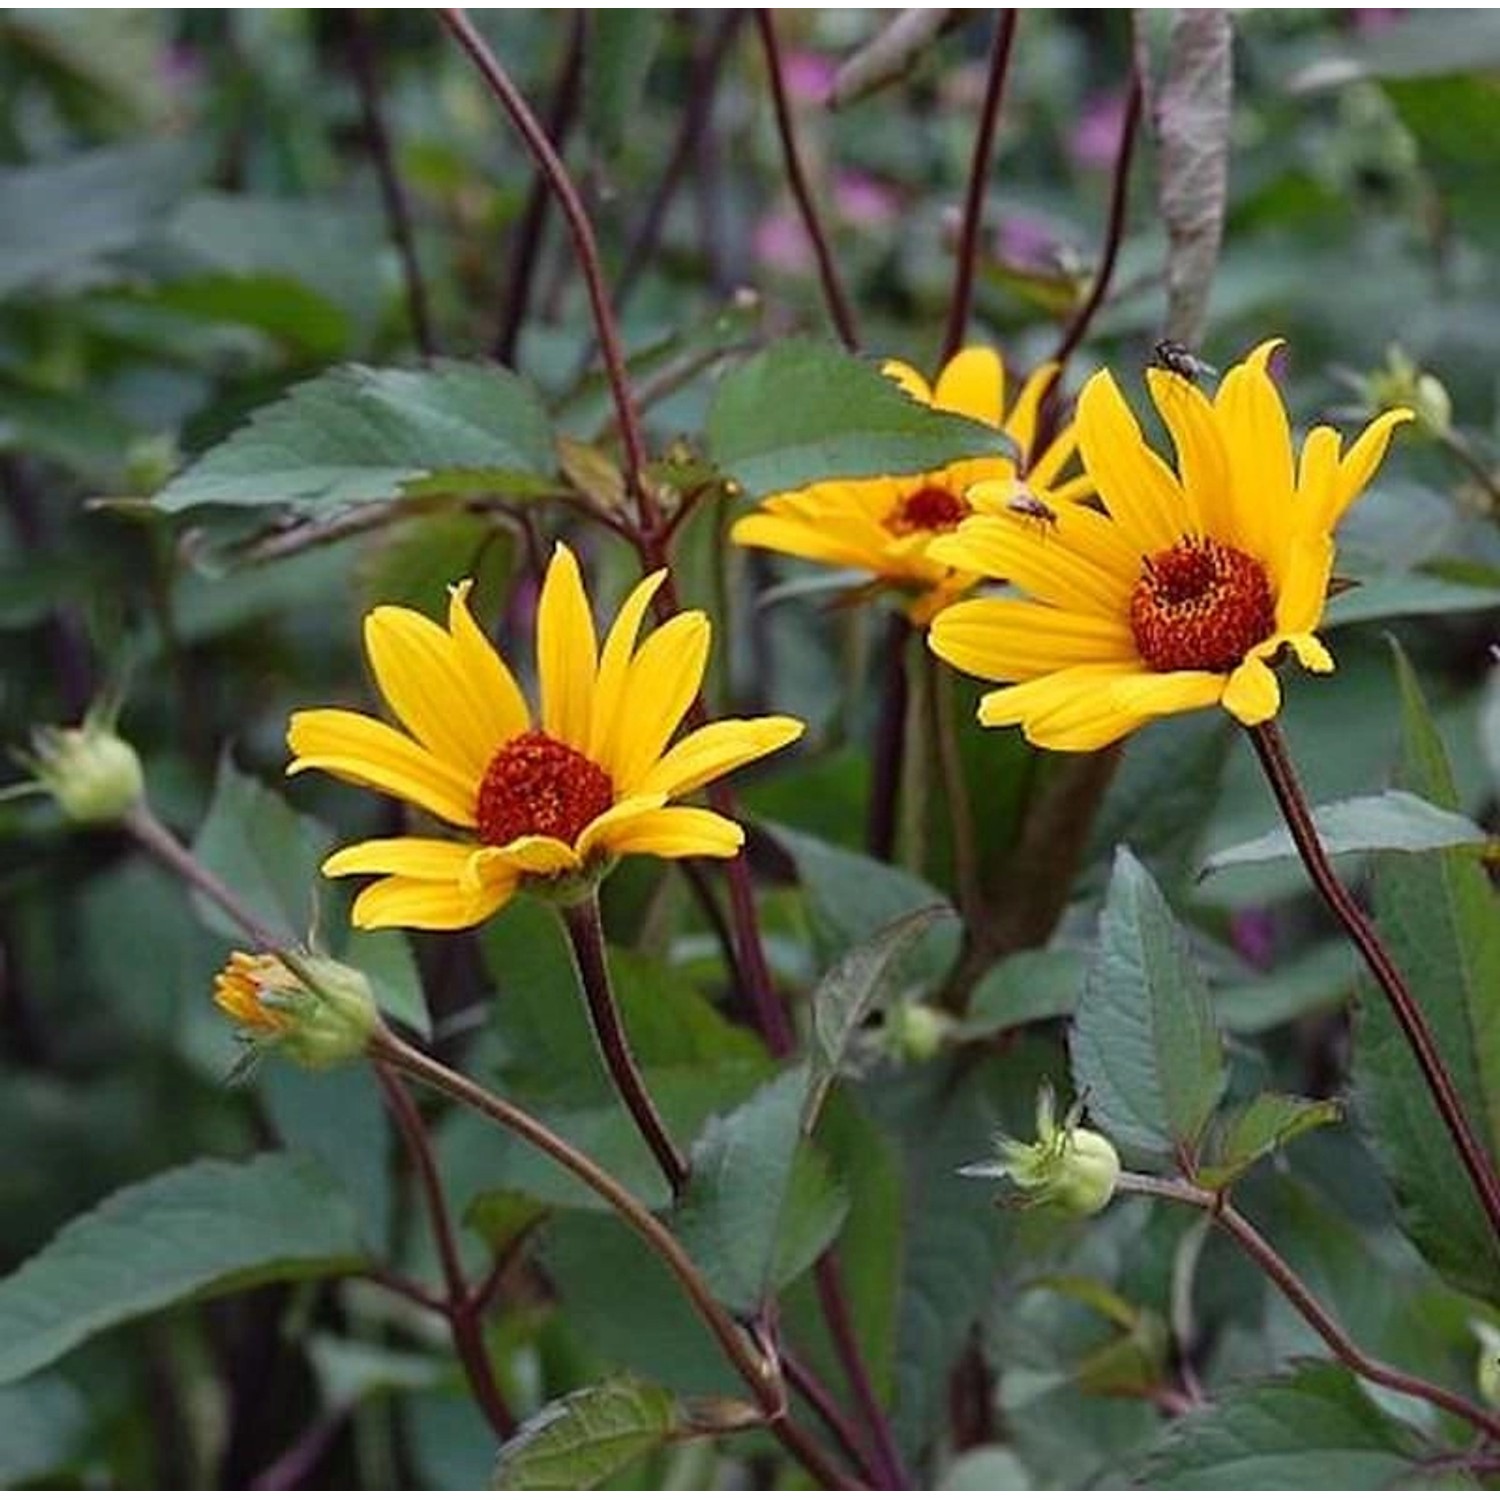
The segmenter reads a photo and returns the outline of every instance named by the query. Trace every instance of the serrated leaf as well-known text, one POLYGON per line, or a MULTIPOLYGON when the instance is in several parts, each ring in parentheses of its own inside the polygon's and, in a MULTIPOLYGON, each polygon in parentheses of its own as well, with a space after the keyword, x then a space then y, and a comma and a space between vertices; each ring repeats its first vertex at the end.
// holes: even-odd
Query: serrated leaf
POLYGON ((1118 1143, 1158 1157, 1191 1157, 1226 1083, 1225 1065, 1206 985, 1188 950, 1186 939, 1150 874, 1123 846, 1118 852, 1100 923, 1098 951, 1087 975, 1071 1033, 1070 1048, 1076 1089, 1087 1097, 1090 1116, 1118 1143))
POLYGON ((677 1233, 722 1301, 746 1313, 757 1308, 769 1289, 802 1270, 835 1235, 848 1203, 820 1157, 805 1139, 803 1127, 811 1078, 810 1064, 800 1064, 780 1074, 731 1113, 712 1119, 692 1148, 692 1174, 673 1218, 677 1233))
POLYGON ((199 1161, 122 1189, 68 1225, 0 1284, 0 1385, 46 1366, 97 1332, 181 1301, 273 1281, 322 1276, 355 1270, 366 1262, 352 1209, 322 1169, 295 1155, 266 1154, 242 1163, 199 1161))
POLYGON ((1236 1180, 1258 1160, 1272 1153, 1304 1133, 1338 1121, 1342 1113, 1335 1100, 1314 1100, 1265 1092, 1233 1112, 1211 1130, 1205 1164, 1195 1173, 1195 1180, 1209 1189, 1218 1189, 1236 1180))
POLYGON ((1363 1392, 1355 1378, 1341 1366, 1308 1363, 1289 1376, 1231 1390, 1223 1398, 1171 1425, 1166 1441, 1149 1460, 1142 1480, 1151 1487, 1178 1489, 1307 1489, 1311 1483, 1322 1489, 1367 1490, 1393 1488, 1412 1471, 1424 1448, 1419 1433, 1380 1410, 1363 1392))
POLYGON ((668 1390, 628 1376, 618 1376, 601 1384, 579 1390, 547 1405, 525 1422, 501 1448, 490 1486, 496 1489, 574 1490, 593 1488, 668 1442, 677 1428, 679 1415, 676 1400, 668 1390))
POLYGON ((964 458, 1014 455, 1014 444, 1000 430, 912 401, 872 363, 811 340, 786 340, 753 357, 721 381, 708 416, 708 447, 713 460, 754 498, 829 479, 922 473, 964 458))
MULTIPOLYGON (((1432 1030, 1437 1046, 1482 1145, 1500 1158, 1500 900, 1479 860, 1469 852, 1452 850, 1415 854, 1383 854, 1374 861, 1374 911, 1380 934, 1432 1030)), ((1354 1058, 1356 1095, 1378 1157, 1392 1182, 1405 1227, 1431 1263, 1460 1286, 1492 1300, 1500 1299, 1500 1248, 1386 998, 1368 979, 1362 981, 1354 1058)), ((1441 808, 1456 810, 1458 799, 1447 757, 1409 663, 1397 650, 1402 713, 1401 785, 1441 808)))
POLYGON ((1167 275, 1168 306, 1162 330, 1167 336, 1192 347, 1200 340, 1206 319, 1209 293, 1218 259, 1226 206, 1232 94, 1232 22, 1226 9, 1180 9, 1173 14, 1164 74, 1158 86, 1153 111, 1159 146, 1158 203, 1168 238, 1167 275))
POLYGON ((315 514, 354 504, 390 500, 409 493, 465 493, 504 488, 512 482, 545 483, 555 468, 549 419, 532 385, 501 366, 443 360, 423 370, 379 369, 356 365, 337 368, 295 387, 201 457, 160 491, 152 503, 170 513, 205 504, 249 506, 280 505, 315 514))
MULTIPOLYGON (((307 937, 320 861, 334 842, 331 833, 313 819, 297 814, 277 792, 239 771, 227 753, 221 758, 211 805, 193 843, 193 855, 225 883, 270 930, 291 944, 307 937)), ((242 944, 247 937, 220 907, 195 893, 194 905, 206 927, 242 944)))
MULTIPOLYGON (((1436 805, 1410 792, 1397 789, 1378 794, 1347 799, 1313 808, 1312 815, 1325 851, 1332 856, 1382 851, 1419 852, 1457 848, 1484 849, 1491 841, 1485 830, 1462 814, 1436 805)), ((1211 854, 1201 866, 1200 879, 1230 867, 1298 857, 1290 833, 1283 824, 1262 836, 1211 854)))

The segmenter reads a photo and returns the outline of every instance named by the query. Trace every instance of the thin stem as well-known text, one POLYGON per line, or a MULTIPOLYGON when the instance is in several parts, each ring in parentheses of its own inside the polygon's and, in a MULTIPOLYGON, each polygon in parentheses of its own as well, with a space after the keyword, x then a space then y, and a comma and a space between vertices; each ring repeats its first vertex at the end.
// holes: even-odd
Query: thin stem
POLYGON ((786 1394, 775 1364, 753 1345, 734 1318, 718 1303, 702 1274, 672 1233, 607 1171, 527 1113, 407 1043, 384 1028, 371 1040, 371 1059, 387 1062, 488 1118, 542 1152, 601 1197, 649 1247, 682 1288, 691 1305, 755 1397, 773 1433, 829 1488, 854 1488, 858 1486, 834 1470, 804 1430, 785 1413, 786 1394))
POLYGON ((196 859, 157 818, 146 804, 140 803, 121 819, 123 828, 153 857, 224 911, 256 944, 269 951, 278 952, 286 946, 287 938, 274 932, 216 875, 196 859))
POLYGON ((783 1350, 782 1361, 788 1385, 805 1400, 836 1439, 846 1456, 864 1478, 882 1488, 889 1487, 882 1483, 862 1445, 860 1435, 838 1406, 829 1390, 813 1371, 792 1352, 783 1350))
POLYGON ((907 646, 912 630, 906 615, 898 609, 892 612, 888 624, 881 665, 883 676, 871 765, 871 779, 866 828, 866 847, 871 857, 888 863, 894 855, 897 824, 897 808, 902 777, 908 699, 907 646))
POLYGON ((462 8, 443 8, 437 12, 447 28, 468 54, 519 133, 562 207, 586 286, 612 398, 618 414, 625 461, 627 483, 640 508, 643 527, 652 533, 660 520, 654 495, 643 481, 646 452, 639 416, 632 398, 618 326, 609 299, 593 227, 569 173, 525 99, 462 8))
POLYGON ((584 899, 561 909, 595 1036, 607 1070, 621 1098, 670 1185, 674 1199, 685 1189, 690 1173, 688 1162, 676 1147, 649 1094, 629 1046, 608 971, 605 941, 597 897, 592 893, 584 899))
POLYGON ((1312 882, 1357 949, 1386 996, 1422 1072, 1433 1099, 1492 1227, 1500 1236, 1500 1176, 1474 1132, 1417 998, 1412 994, 1375 929, 1338 878, 1326 854, 1284 741, 1273 720, 1247 731, 1312 882))
POLYGON ((961 230, 957 246, 954 287, 950 302, 942 359, 944 365, 962 348, 971 311, 986 186, 998 118, 1005 87, 1018 16, 1016 9, 1003 9, 997 17, 990 57, 989 70, 972 155, 961 230))
MULTIPOLYGON (((1073 353, 1082 342, 1109 292, 1125 233, 1125 211, 1130 203, 1130 168, 1136 154, 1136 137, 1139 133, 1142 108, 1142 87, 1139 69, 1132 65, 1130 77, 1130 89, 1125 96, 1125 118, 1121 122, 1121 144, 1115 158, 1115 174, 1110 182, 1110 216, 1104 234, 1104 251, 1088 295, 1071 318, 1058 343, 1058 353, 1052 355, 1059 370, 1053 376, 1047 399, 1055 396, 1073 353)), ((1044 443, 1039 439, 1034 452, 1043 453, 1044 443)))
POLYGON ((308 1425, 286 1450, 246 1484, 246 1489, 258 1491, 299 1491, 307 1487, 313 1473, 329 1451, 343 1426, 353 1413, 349 1404, 341 1403, 308 1425))
POLYGON ((1208 1213, 1272 1281, 1341 1362, 1358 1375, 1384 1387, 1422 1399, 1461 1418, 1493 1437, 1500 1437, 1500 1416, 1436 1385, 1377 1360, 1356 1345, 1277 1250, 1224 1196, 1184 1181, 1156 1178, 1127 1171, 1120 1174, 1118 1190, 1157 1197, 1193 1206, 1208 1213))
POLYGON ((674 862, 683 876, 723 956, 726 968, 732 981, 738 977, 738 965, 734 939, 704 866, 704 861, 697 859, 688 859, 674 862))
POLYGON ((365 139, 376 170, 387 219, 401 264, 409 315, 414 340, 425 360, 436 353, 427 295, 417 255, 409 203, 396 168, 394 154, 382 112, 373 43, 367 21, 359 9, 344 11, 349 62, 359 96, 365 139))
POLYGON ((952 843, 954 881, 959 907, 968 926, 973 927, 984 921, 979 854, 957 728, 954 673, 931 651, 924 651, 924 665, 929 675, 934 744, 952 843))
POLYGON ((806 177, 796 139, 793 117, 785 85, 773 15, 769 9, 756 9, 755 18, 764 54, 786 175, 806 232, 814 248, 825 305, 838 335, 848 352, 858 352, 860 342, 852 308, 846 295, 806 177))
POLYGON ((385 1267, 373 1266, 355 1273, 356 1279, 368 1281, 383 1288, 425 1310, 440 1315, 446 1312, 445 1300, 433 1295, 413 1280, 385 1267))
POLYGON ((815 1282, 821 1310, 855 1401, 858 1412, 870 1435, 876 1467, 874 1476, 879 1487, 885 1489, 908 1490, 911 1486, 886 1415, 874 1390, 863 1356, 849 1303, 844 1290, 836 1251, 831 1248, 818 1259, 815 1268, 815 1282))
MULTIPOLYGON (((502 304, 501 324, 493 345, 494 358, 507 366, 515 362, 520 334, 529 307, 531 290, 546 228, 547 211, 552 192, 545 170, 539 170, 533 179, 524 207, 513 231, 510 260, 502 304)), ((570 17, 570 29, 545 124, 547 138, 558 153, 563 149, 576 115, 582 80, 587 13, 580 10, 570 17)))
POLYGON ((617 313, 624 307, 656 247, 668 213, 696 147, 708 125, 722 69, 729 46, 745 16, 744 10, 730 9, 723 12, 705 46, 696 49, 691 65, 691 90, 683 110, 676 141, 650 201, 631 236, 614 289, 614 303, 617 313))
POLYGON ((494 1431, 503 1440, 512 1436, 517 1423, 497 1384, 483 1338, 482 1325, 459 1254, 451 1216, 425 1124, 407 1091, 400 1075, 392 1065, 378 1061, 374 1064, 376 1076, 412 1162, 435 1240, 447 1296, 442 1308, 474 1397, 494 1431))

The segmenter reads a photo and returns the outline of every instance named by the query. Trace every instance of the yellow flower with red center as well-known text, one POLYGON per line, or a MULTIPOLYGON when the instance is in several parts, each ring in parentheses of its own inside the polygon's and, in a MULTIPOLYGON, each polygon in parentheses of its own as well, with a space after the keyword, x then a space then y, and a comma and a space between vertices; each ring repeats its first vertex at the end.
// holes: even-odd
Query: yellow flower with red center
POLYGON ((1227 373, 1212 401, 1190 380, 1164 369, 1147 370, 1150 393, 1177 450, 1176 473, 1147 445, 1112 376, 1103 371, 1090 378, 1078 400, 1076 424, 1084 466, 1108 514, 1081 505, 1062 509, 1045 529, 1011 516, 975 516, 932 548, 951 567, 1011 582, 1029 598, 976 598, 955 604, 933 621, 929 645, 943 659, 977 677, 1014 684, 982 699, 978 717, 987 726, 1020 725, 1028 740, 1047 749, 1089 751, 1111 743, 1153 718, 1219 704, 1246 726, 1265 722, 1280 709, 1280 687, 1270 664, 1285 648, 1314 673, 1332 671, 1333 660, 1315 633, 1325 608, 1334 554, 1333 531, 1384 458, 1392 430, 1412 414, 1403 408, 1382 413, 1343 454, 1339 434, 1327 425, 1311 429, 1296 460, 1286 410, 1266 366, 1280 340, 1270 340, 1227 373))
MULTIPOLYGON (((934 539, 955 530, 971 513, 1005 507, 1017 478, 1017 465, 1007 457, 991 456, 956 462, 940 470, 911 476, 826 481, 766 498, 758 509, 736 521, 730 536, 739 545, 763 548, 843 568, 859 569, 913 596, 907 612, 920 625, 972 585, 975 575, 937 560, 929 550, 934 539), (998 488, 979 500, 971 487, 988 481, 998 488)), ((1006 372, 998 352, 974 345, 949 360, 932 388, 919 372, 899 361, 886 361, 882 371, 916 401, 1003 430, 1014 442, 1027 489, 1045 505, 1055 506, 1093 493, 1086 479, 1059 477, 1077 449, 1072 429, 1066 426, 1042 453, 1034 455, 1039 406, 1056 373, 1055 365, 1044 365, 1031 374, 1006 412, 1006 372)))
POLYGON ((667 748, 701 687, 710 641, 710 623, 700 611, 680 612, 636 645, 647 610, 666 573, 646 577, 628 596, 600 649, 576 559, 559 545, 544 578, 536 626, 540 714, 535 720, 517 682, 470 614, 467 582, 452 589, 446 629, 417 611, 378 607, 365 620, 365 645, 380 692, 407 733, 343 708, 308 710, 293 715, 288 735, 292 773, 318 768, 400 798, 467 835, 459 838, 397 837, 366 841, 335 852, 322 867, 326 876, 380 875, 358 895, 352 914, 356 926, 450 929, 476 925, 501 907, 524 881, 548 882, 563 897, 594 880, 616 856, 638 853, 670 858, 733 856, 744 842, 741 826, 709 810, 667 804, 793 741, 805 726, 781 715, 706 724, 667 748))

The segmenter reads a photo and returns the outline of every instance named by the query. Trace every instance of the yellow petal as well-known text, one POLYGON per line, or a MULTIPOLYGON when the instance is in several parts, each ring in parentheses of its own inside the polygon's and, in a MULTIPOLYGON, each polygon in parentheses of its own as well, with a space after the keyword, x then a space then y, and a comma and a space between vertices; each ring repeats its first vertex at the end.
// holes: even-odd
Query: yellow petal
POLYGON ((1005 371, 1000 357, 994 349, 983 346, 971 346, 962 350, 947 363, 938 377, 932 403, 936 409, 957 413, 997 428, 1001 425, 1004 403, 1005 371))
POLYGON ((321 871, 324 876, 332 878, 356 874, 399 874, 426 881, 459 881, 476 846, 447 840, 406 837, 394 837, 364 841, 336 851, 324 860, 321 871))
POLYGON ((498 746, 525 732, 531 727, 530 709, 522 692, 510 670, 475 620, 469 604, 473 581, 465 579, 450 590, 448 626, 456 665, 467 686, 470 701, 477 716, 488 715, 487 730, 498 746))
POLYGON ((1072 694, 1069 698, 1029 716, 1022 727, 1028 739, 1046 749, 1077 752, 1098 750, 1134 731, 1153 718, 1205 708, 1218 701, 1225 681, 1221 675, 1206 672, 1138 673, 1123 674, 1072 694))
POLYGON ((1253 655, 1246 658, 1230 675, 1224 690, 1222 701, 1223 707, 1244 725, 1253 726, 1273 718, 1280 708, 1281 696, 1276 674, 1257 656, 1253 655))
POLYGON ((1340 463, 1334 486, 1330 511, 1325 520, 1328 530, 1334 529, 1345 512, 1367 485, 1382 461, 1395 428, 1413 418, 1413 412, 1404 408, 1396 408, 1383 413, 1370 423, 1350 447, 1340 463))
POLYGON ((1145 443, 1137 423, 1108 371, 1099 371, 1086 382, 1078 402, 1076 425, 1085 467, 1116 524, 1124 531, 1137 556, 1157 552, 1175 543, 1182 536, 1188 517, 1180 486, 1171 471, 1145 443))
POLYGON ((765 549, 838 567, 850 567, 879 571, 883 563, 885 535, 872 536, 862 524, 852 528, 820 526, 812 522, 760 511, 743 517, 734 523, 730 535, 735 545, 765 549))
POLYGON ((602 843, 617 855, 644 854, 663 858, 732 857, 743 845, 744 833, 738 824, 709 810, 697 808, 670 807, 643 813, 613 829, 602 843))
POLYGON ((1237 546, 1245 545, 1234 525, 1229 459, 1215 410, 1195 383, 1173 372, 1152 366, 1145 374, 1152 398, 1173 440, 1184 497, 1194 516, 1194 526, 1208 535, 1237 546))
POLYGON ((509 866, 518 871, 537 876, 549 876, 577 869, 581 862, 578 853, 563 840, 544 835, 525 835, 497 848, 498 852, 509 866))
POLYGON ((400 927, 428 930, 453 930, 479 925, 509 900, 516 888, 515 882, 496 882, 477 892, 465 892, 456 884, 417 880, 400 874, 382 878, 361 891, 354 904, 350 920, 361 929, 400 927))
POLYGON ((636 791, 661 754, 699 692, 707 662, 712 630, 706 615, 699 611, 688 611, 673 618, 647 638, 631 664, 622 698, 620 719, 612 738, 613 758, 606 767, 614 781, 617 795, 624 796, 636 791))
POLYGON ((462 669, 452 638, 440 626, 415 610, 384 605, 369 612, 364 627, 366 651, 382 695, 391 710, 414 737, 440 759, 477 783, 481 780, 496 749, 514 732, 479 694, 462 669))
POLYGON ((1330 653, 1318 636, 1309 632, 1288 635, 1283 639, 1304 669, 1319 675, 1331 673, 1335 670, 1335 662, 1330 653))
POLYGON ((593 723, 585 751, 597 764, 610 765, 612 744, 622 712, 622 699, 629 668, 642 622, 652 600, 667 576, 663 568, 642 580, 630 593, 611 627, 601 653, 593 707, 593 723))
POLYGON ((474 827, 477 785, 399 731, 361 714, 335 708, 295 712, 288 727, 288 743, 295 757, 286 770, 289 775, 317 768, 402 799, 457 827, 474 827))
POLYGON ((748 763, 779 750, 801 736, 806 726, 799 720, 783 715, 756 718, 720 720, 695 730, 666 752, 639 784, 639 793, 659 792, 668 797, 686 795, 748 763))
POLYGON ((539 602, 537 624, 537 651, 542 707, 542 725, 548 736, 581 750, 588 744, 597 662, 597 646, 593 622, 576 559, 569 548, 558 543, 546 574, 539 602))
POLYGON ((1107 683, 1126 675, 1131 670, 1116 665, 1095 663, 1072 667, 1042 676, 1034 680, 990 692, 980 699, 977 716, 979 722, 986 727, 1001 727, 1020 724, 1037 715, 1053 710, 1070 701, 1081 692, 1101 693, 1107 683))
POLYGON ((925 405, 931 405, 933 398, 931 389, 925 377, 907 363, 893 358, 882 362, 881 373, 895 382, 913 399, 925 405))
POLYGON ((1228 452, 1236 531, 1245 550, 1262 559, 1271 559, 1277 550, 1274 542, 1292 527, 1293 457, 1290 429, 1284 404, 1266 365, 1282 340, 1274 339, 1263 342, 1240 364, 1231 369, 1219 386, 1214 405, 1228 452))
MULTIPOLYGON (((1036 438, 1037 422, 1041 401, 1055 383, 1060 368, 1054 360, 1036 367, 1024 382, 1013 407, 1004 420, 1004 429, 1016 444, 1023 459, 1029 463, 1036 438)), ((1054 453, 1060 446, 1056 439, 1049 447, 1047 457, 1052 466, 1045 474, 1028 469, 1028 479, 1035 484, 1045 485, 1051 474, 1060 467, 1074 446, 1067 428, 1058 437, 1067 436, 1070 440, 1063 451, 1054 453)))
POLYGON ((1282 580, 1276 603, 1276 622, 1279 631, 1289 633, 1305 632, 1314 629, 1323 617, 1334 555, 1332 538, 1324 531, 1310 534, 1294 535, 1286 544, 1282 580))
POLYGON ((1337 430, 1325 425, 1319 425, 1310 430, 1304 442, 1300 457, 1297 483, 1296 524, 1302 527, 1328 529, 1326 519, 1330 513, 1339 464, 1341 440, 1337 430))
POLYGON ((1124 670, 1134 669, 1137 661, 1134 640, 1125 622, 1063 610, 1023 600, 978 599, 960 602, 943 611, 933 623, 928 642, 936 655, 963 671, 993 681, 1022 681, 1071 666, 1090 664, 1113 664, 1124 670))

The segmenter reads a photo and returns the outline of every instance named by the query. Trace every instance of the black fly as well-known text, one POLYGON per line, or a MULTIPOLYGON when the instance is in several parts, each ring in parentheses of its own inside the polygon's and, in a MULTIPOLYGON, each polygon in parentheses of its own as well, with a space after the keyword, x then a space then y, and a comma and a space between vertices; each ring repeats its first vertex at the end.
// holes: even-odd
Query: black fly
POLYGON ((1152 364, 1195 384, 1201 379, 1217 377, 1219 372, 1216 368, 1199 359, 1184 345, 1174 340, 1162 339, 1154 344, 1152 364))

